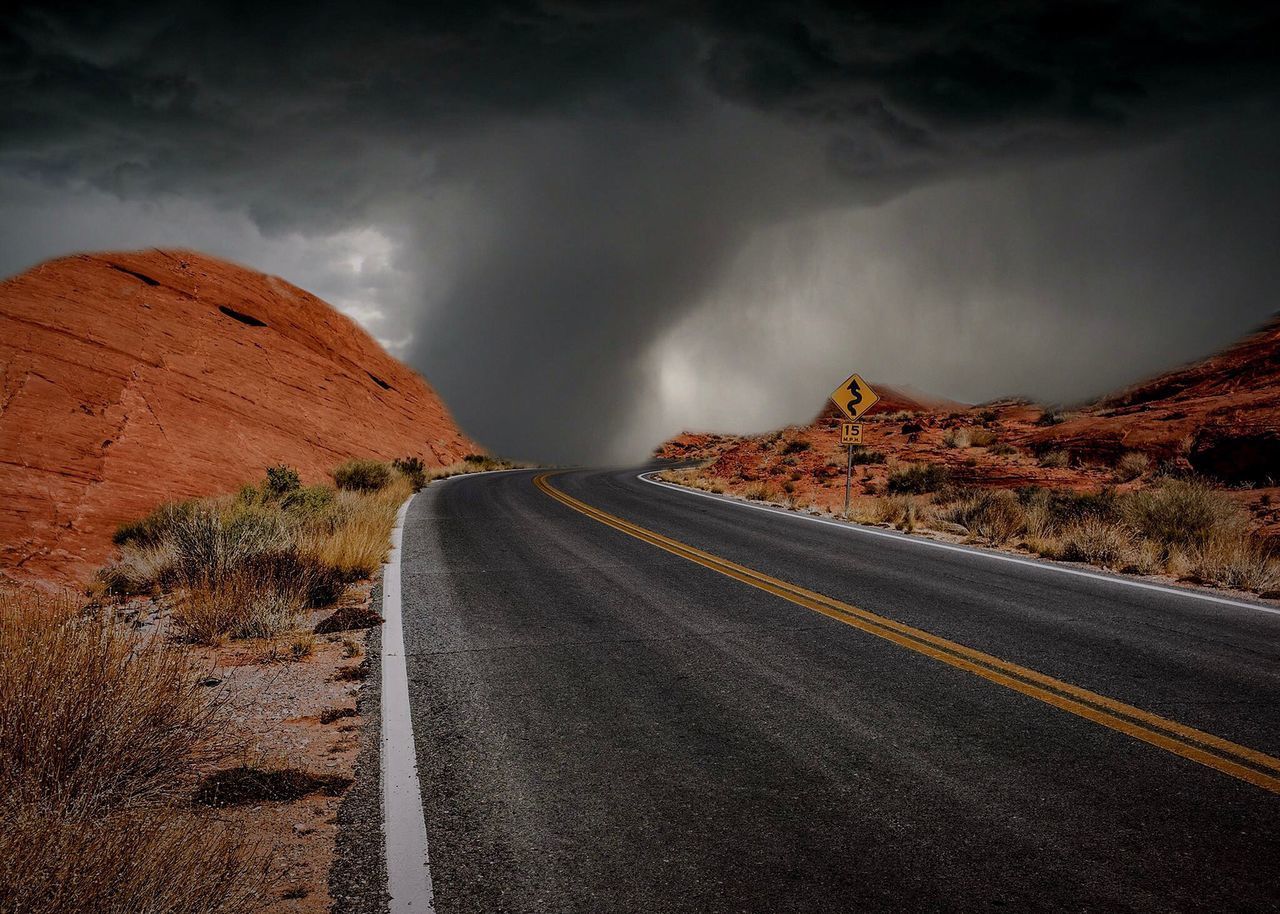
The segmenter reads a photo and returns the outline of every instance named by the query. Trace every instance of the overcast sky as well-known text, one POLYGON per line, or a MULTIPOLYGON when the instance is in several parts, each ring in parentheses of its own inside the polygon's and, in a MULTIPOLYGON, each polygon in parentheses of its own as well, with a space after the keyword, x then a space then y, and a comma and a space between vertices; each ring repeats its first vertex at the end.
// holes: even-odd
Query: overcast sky
POLYGON ((1280 300, 1280 8, 1267 4, 1157 2, 1045 3, 465 3, 413 12, 392 4, 129 3, 23 5, 0 26, 0 270, 7 274, 70 251, 189 246, 280 275, 338 305, 435 384, 468 432, 502 454, 565 461, 632 460, 678 429, 757 430, 808 418, 849 371, 971 402, 1011 393, 1070 403, 1211 351, 1267 318, 1280 300))

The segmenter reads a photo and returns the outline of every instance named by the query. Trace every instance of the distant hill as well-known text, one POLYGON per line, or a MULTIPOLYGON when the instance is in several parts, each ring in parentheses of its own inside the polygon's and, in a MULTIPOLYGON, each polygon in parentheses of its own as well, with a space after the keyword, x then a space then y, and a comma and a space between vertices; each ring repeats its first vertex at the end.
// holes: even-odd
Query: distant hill
MULTIPOLYGON (((1276 487, 1280 485, 1280 317, 1221 353, 1107 396, 1084 408, 1063 413, 1016 398, 968 407, 871 382, 883 399, 866 415, 865 442, 888 462, 860 467, 858 491, 883 491, 887 464, 930 463, 945 466, 954 481, 992 487, 1042 486, 1074 489, 1093 488, 1116 483, 1115 465, 1126 452, 1145 453, 1152 465, 1197 472, 1235 487, 1240 500, 1249 505, 1262 529, 1280 532, 1276 487)), ((790 492, 800 501, 830 508, 843 497, 844 450, 839 444, 835 409, 827 403, 812 423, 762 435, 685 433, 664 443, 655 453, 662 458, 713 460, 705 475, 733 493, 762 484, 790 492)))
POLYGON ((163 500, 228 491, 278 462, 296 466, 306 481, 319 481, 336 464, 351 456, 420 456, 429 465, 450 464, 478 447, 460 431, 441 400, 421 377, 388 355, 366 332, 322 300, 278 278, 196 253, 175 250, 74 256, 51 261, 0 284, 0 573, 17 579, 81 580, 109 554, 111 533, 119 522, 141 515, 163 500))
POLYGON ((1140 450, 1162 458, 1183 456, 1195 469, 1228 482, 1261 485, 1280 481, 1280 317, 1273 317, 1265 326, 1228 349, 1187 366, 1166 373, 1106 397, 1058 425, 1029 436, 1031 443, 1051 441, 1084 457, 1106 460, 1125 450, 1140 450))

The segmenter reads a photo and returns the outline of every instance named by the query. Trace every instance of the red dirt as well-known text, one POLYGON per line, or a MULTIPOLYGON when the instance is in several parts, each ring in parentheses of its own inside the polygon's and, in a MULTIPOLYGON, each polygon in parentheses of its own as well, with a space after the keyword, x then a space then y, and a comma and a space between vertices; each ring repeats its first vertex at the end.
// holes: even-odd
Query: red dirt
POLYGON ((230 491, 276 462, 291 464, 307 482, 323 480, 334 465, 349 457, 421 456, 429 466, 447 465, 480 448, 460 431, 440 399, 418 375, 388 355, 366 332, 320 299, 278 278, 192 252, 150 251, 76 256, 51 261, 0 284, 0 502, 0 573, 19 580, 82 581, 110 555, 110 536, 120 522, 142 516, 161 501, 230 491))
MULTIPOLYGON (((1166 460, 1237 486, 1236 497, 1251 509, 1259 528, 1272 534, 1280 528, 1280 490, 1275 487, 1280 478, 1280 322, 1280 317, 1228 350, 1065 414, 1059 424, 1039 425, 1044 408, 1018 399, 973 406, 933 400, 872 382, 882 399, 864 418, 865 447, 884 454, 888 463, 933 463, 945 465, 956 482, 1007 488, 1029 485, 1081 489, 1118 483, 1113 465, 1125 451, 1142 451, 1156 464, 1166 460), (948 447, 943 440, 949 431, 972 433, 979 428, 996 436, 992 446, 948 447), (1068 467, 1043 467, 1036 455, 1060 450, 1070 458, 1068 467), (1012 447, 1012 453, 997 453, 1000 444, 1012 447)), ((838 511, 843 499, 845 449, 838 443, 838 416, 829 403, 812 423, 754 437, 686 432, 657 448, 657 457, 711 461, 700 477, 738 495, 749 492, 801 506, 838 511)), ((854 467, 854 496, 884 492, 887 463, 854 467)))

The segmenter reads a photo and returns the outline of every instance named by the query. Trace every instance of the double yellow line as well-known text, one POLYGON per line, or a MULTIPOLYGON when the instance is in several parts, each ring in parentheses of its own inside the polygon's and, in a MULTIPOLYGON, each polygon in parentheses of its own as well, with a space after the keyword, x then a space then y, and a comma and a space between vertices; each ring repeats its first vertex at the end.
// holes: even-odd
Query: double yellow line
POLYGON ((598 509, 550 485, 548 472, 534 477, 535 486, 549 496, 588 517, 673 554, 875 636, 1083 718, 1280 795, 1280 759, 1190 727, 902 623, 812 591, 708 553, 598 509))

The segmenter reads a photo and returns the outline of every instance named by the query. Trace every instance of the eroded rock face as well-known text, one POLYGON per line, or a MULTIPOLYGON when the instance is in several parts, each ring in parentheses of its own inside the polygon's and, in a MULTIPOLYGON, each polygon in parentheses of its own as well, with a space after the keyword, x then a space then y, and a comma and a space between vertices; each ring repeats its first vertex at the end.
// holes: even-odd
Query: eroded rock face
POLYGON ((229 491, 278 462, 295 466, 307 482, 322 481, 335 464, 351 456, 419 456, 431 466, 452 463, 478 447, 459 430, 438 396, 418 375, 389 356, 368 334, 323 301, 275 277, 194 253, 154 251, 80 256, 52 260, 0 285, 0 574, 68 583, 83 580, 110 554, 110 536, 119 522, 140 516, 163 500, 229 491))

